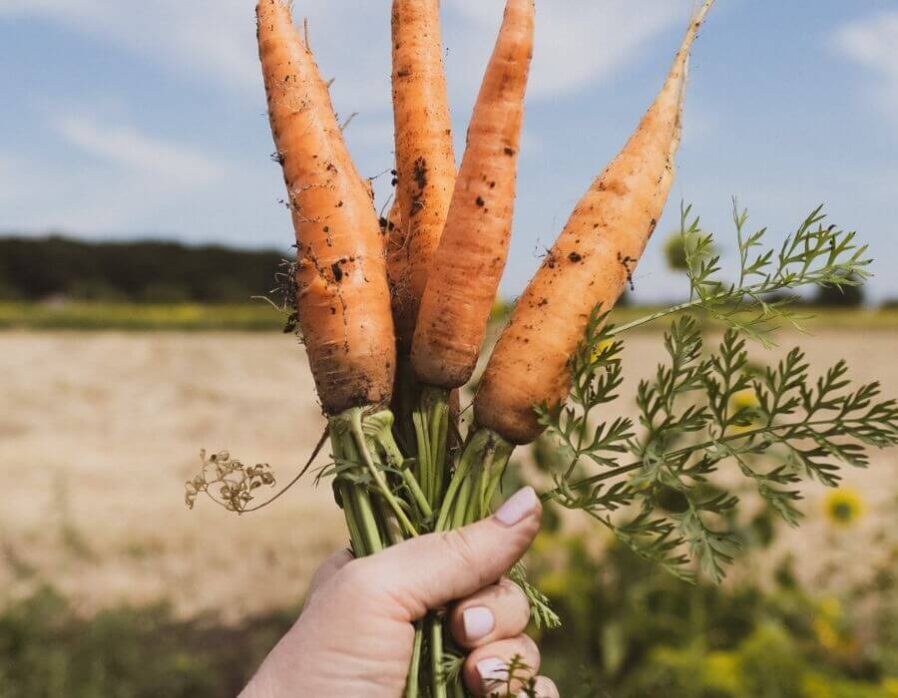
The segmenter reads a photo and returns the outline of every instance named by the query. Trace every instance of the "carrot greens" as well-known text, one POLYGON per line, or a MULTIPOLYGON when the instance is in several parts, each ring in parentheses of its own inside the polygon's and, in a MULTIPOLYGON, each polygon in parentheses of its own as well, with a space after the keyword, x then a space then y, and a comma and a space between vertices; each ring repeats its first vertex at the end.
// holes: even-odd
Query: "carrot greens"
MULTIPOLYGON (((718 477, 724 465, 733 465, 774 512, 792 526, 801 519, 799 483, 808 479, 832 488, 839 484, 841 467, 867 467, 869 449, 898 444, 898 402, 882 398, 879 382, 854 385, 842 360, 815 378, 803 351, 797 347, 769 367, 750 359, 747 338, 757 339, 762 348, 772 346, 778 320, 796 320, 787 301, 764 298, 770 291, 791 290, 810 284, 843 284, 865 272, 865 248, 834 226, 823 227, 819 208, 776 250, 762 248, 763 230, 744 239, 741 231, 748 214, 736 214, 741 263, 739 282, 727 285, 716 279, 720 264, 715 256, 690 261, 688 273, 695 300, 649 316, 652 321, 675 314, 663 338, 667 356, 652 378, 641 381, 635 393, 636 422, 629 418, 593 419, 594 414, 621 414, 619 389, 623 380, 622 331, 644 323, 636 322, 621 328, 606 324, 607 314, 596 308, 588 322, 586 335, 570 361, 572 387, 567 405, 537 407, 538 421, 556 442, 562 457, 554 475, 555 486, 542 496, 567 508, 583 510, 619 535, 633 549, 685 578, 695 577, 694 560, 705 575, 720 582, 739 545, 729 521, 740 499, 718 477), (730 324, 715 349, 708 351, 702 325, 707 316, 730 324), (759 247, 754 257, 745 252, 759 247)), ((683 208, 683 235, 697 234, 698 218, 687 224, 690 209, 683 208)), ((713 237, 704 235, 700 246, 712 247, 713 237)))

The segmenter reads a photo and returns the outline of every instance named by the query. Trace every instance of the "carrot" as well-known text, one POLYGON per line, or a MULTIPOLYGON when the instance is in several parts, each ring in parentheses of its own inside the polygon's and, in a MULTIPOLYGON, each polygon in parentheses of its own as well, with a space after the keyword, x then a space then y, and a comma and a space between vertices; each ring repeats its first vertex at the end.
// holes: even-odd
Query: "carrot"
POLYGON ((405 256, 403 265, 393 268, 402 273, 394 279, 394 315, 398 345, 402 353, 407 354, 410 348, 420 301, 423 294, 432 259, 444 227, 455 181, 456 169, 442 55, 439 15, 440 0, 394 0, 392 10, 393 103, 394 107, 398 214, 404 222, 403 244, 397 246, 397 253, 405 256))
POLYGON ((419 378, 426 384, 446 388, 459 387, 468 381, 475 367, 500 278, 506 261, 512 219, 523 105, 533 45, 534 0, 508 0, 497 42, 485 75, 469 126, 466 149, 453 194, 445 229, 434 257, 418 317, 412 348, 412 363, 419 378))
POLYGON ((690 49, 713 0, 708 0, 694 16, 663 87, 624 149, 598 178, 578 204, 560 236, 523 294, 489 361, 474 404, 477 423, 514 443, 529 443, 541 432, 533 408, 538 404, 558 405, 569 391, 568 360, 582 338, 589 315, 597 305, 609 311, 616 302, 642 254, 661 214, 674 178, 674 158, 680 141, 681 121, 690 49))
POLYGON ((390 400, 395 366, 395 343, 383 248, 377 217, 369 193, 351 160, 334 113, 327 87, 321 78, 310 49, 302 41, 293 24, 289 7, 283 0, 260 0, 257 7, 259 48, 273 135, 284 173, 296 236, 297 256, 297 302, 299 322, 316 385, 325 412, 333 416, 353 407, 384 404, 390 400))
POLYGON ((385 246, 387 271, 390 284, 394 313, 394 322, 398 326, 400 309, 396 306, 408 293, 407 285, 409 256, 407 248, 407 237, 402 222, 401 209, 398 198, 395 198, 386 216, 381 218, 379 222, 385 246))

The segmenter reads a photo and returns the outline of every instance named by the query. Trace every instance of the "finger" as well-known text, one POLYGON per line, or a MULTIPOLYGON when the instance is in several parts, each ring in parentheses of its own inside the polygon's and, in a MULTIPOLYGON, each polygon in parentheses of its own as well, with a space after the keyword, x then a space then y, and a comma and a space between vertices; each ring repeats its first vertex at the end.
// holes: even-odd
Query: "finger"
MULTIPOLYGON (((536 677, 532 692, 535 694, 535 698, 560 698, 560 694, 554 682, 550 679, 544 676, 536 677)), ((518 698, 529 698, 528 693, 520 693, 518 698)))
POLYGON ((526 551, 538 531, 542 507, 533 488, 527 487, 514 494, 492 517, 463 528, 444 533, 424 535, 389 548, 379 554, 353 562, 345 570, 346 575, 365 588, 369 597, 378 596, 381 602, 392 603, 398 618, 409 622, 422 618, 428 610, 442 607, 454 600, 465 597, 500 579, 526 551))
POLYGON ((315 572, 310 583, 307 596, 307 600, 311 598, 316 592, 340 570, 354 559, 351 551, 347 549, 343 549, 327 558, 315 572))
POLYGON ((469 649, 481 646, 497 640, 516 637, 526 629, 530 618, 530 609, 528 601, 520 587, 509 579, 503 579, 498 584, 487 587, 458 603, 450 612, 449 623, 452 634, 458 644, 469 649))
POLYGON ((523 689, 528 681, 539 672, 540 655, 536 644, 527 635, 521 635, 515 638, 497 641, 474 650, 466 659, 463 670, 465 685, 477 696, 487 696, 495 692, 508 692, 515 695, 523 689))

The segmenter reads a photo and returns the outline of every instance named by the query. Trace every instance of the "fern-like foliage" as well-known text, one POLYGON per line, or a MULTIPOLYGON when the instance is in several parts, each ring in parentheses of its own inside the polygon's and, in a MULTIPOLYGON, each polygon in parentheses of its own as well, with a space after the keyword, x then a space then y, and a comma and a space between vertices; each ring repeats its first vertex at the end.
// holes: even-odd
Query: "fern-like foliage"
POLYGON ((613 531, 634 550, 686 579, 695 576, 694 559, 703 574, 718 582, 738 551, 739 541, 726 524, 739 500, 716 477, 723 467, 734 466, 770 507, 792 526, 800 520, 798 483, 810 479, 831 487, 838 485, 841 467, 866 467, 870 449, 898 444, 898 403, 881 397, 879 383, 854 385, 842 360, 815 378, 801 348, 793 349, 774 365, 759 369, 749 358, 746 340, 752 337, 770 345, 769 333, 778 320, 795 318, 785 304, 766 298, 771 292, 811 284, 838 284, 865 277, 865 248, 854 243, 854 236, 823 225, 820 210, 814 211, 777 251, 760 249, 764 231, 744 236, 746 213, 735 213, 741 263, 738 283, 718 282, 719 259, 706 251, 713 248, 713 238, 699 234, 698 219, 687 225, 690 208, 683 208, 683 234, 694 238, 687 248, 692 301, 649 317, 651 321, 677 312, 663 338, 667 356, 651 378, 641 381, 634 395, 638 424, 625 417, 593 418, 600 407, 602 416, 624 413, 617 402, 622 373, 620 329, 606 324, 607 315, 597 308, 589 320, 584 340, 571 360, 572 397, 566 406, 537 408, 538 417, 566 457, 554 476, 556 485, 544 496, 566 507, 584 511, 613 531), (714 349, 707 348, 701 322, 709 316, 728 325, 714 349))
POLYGON ((784 325, 798 326, 808 315, 796 311, 792 292, 803 287, 826 286, 841 288, 861 284, 870 277, 868 268, 871 263, 867 246, 858 242, 854 231, 845 231, 834 225, 826 225, 822 207, 818 207, 805 218, 794 233, 787 235, 779 245, 766 245, 767 227, 748 233, 749 211, 740 208, 734 199, 733 214, 739 262, 734 278, 726 279, 713 235, 702 231, 700 217, 693 215, 691 206, 681 205, 680 225, 690 289, 690 300, 635 320, 617 328, 618 333, 685 310, 699 310, 707 316, 739 331, 765 345, 771 345, 771 332, 784 325))

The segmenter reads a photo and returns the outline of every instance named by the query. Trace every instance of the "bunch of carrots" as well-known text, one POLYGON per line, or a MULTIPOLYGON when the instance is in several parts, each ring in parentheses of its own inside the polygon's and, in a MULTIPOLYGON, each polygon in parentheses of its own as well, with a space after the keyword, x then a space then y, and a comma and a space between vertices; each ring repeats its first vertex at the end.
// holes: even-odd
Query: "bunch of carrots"
MULTIPOLYGON (((296 305, 298 325, 329 426, 336 498, 345 514, 354 554, 364 556, 421 533, 448 530, 488 516, 514 446, 532 442, 541 432, 533 406, 561 404, 569 389, 569 363, 596 305, 610 311, 624 289, 659 220, 673 180, 690 50, 713 0, 707 0, 693 17, 664 85, 623 150, 588 189, 519 301, 489 360, 473 404, 473 427, 461 434, 457 395, 475 371, 509 247, 526 88, 533 49, 534 0, 507 0, 503 22, 476 101, 460 166, 456 165, 442 59, 438 0, 394 0, 392 10, 392 68, 397 194, 386 221, 375 210, 370 183, 361 177, 348 151, 328 91, 307 41, 297 32, 286 0, 260 0, 257 7, 259 48, 277 159, 282 164, 296 236, 296 305)), ((447 669, 453 655, 438 612, 418 626, 406 696, 441 698, 466 694, 447 669)))

